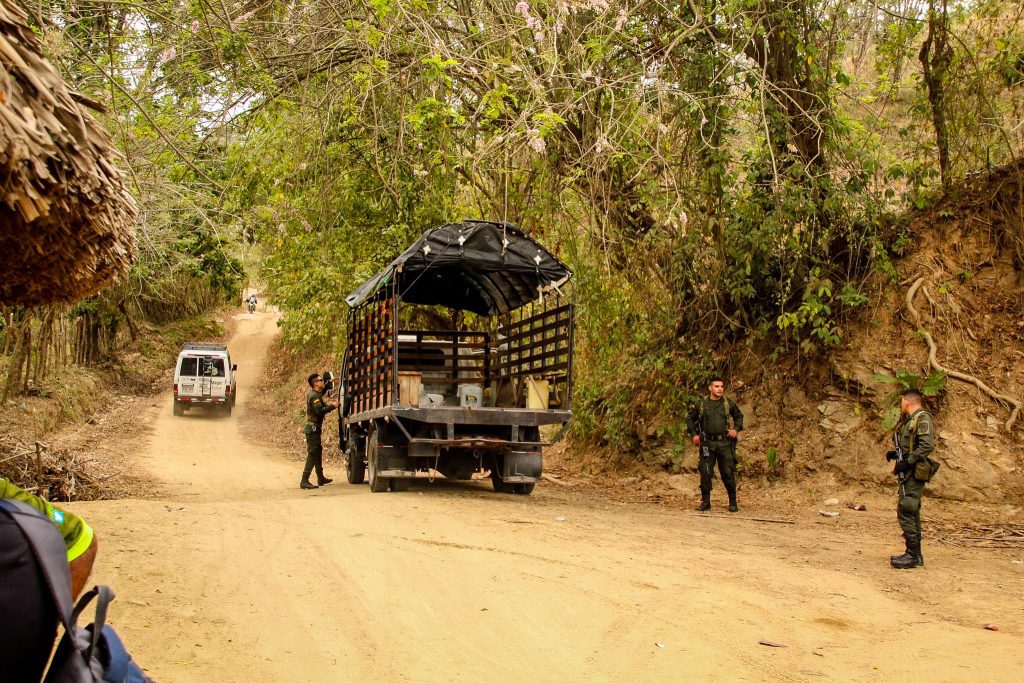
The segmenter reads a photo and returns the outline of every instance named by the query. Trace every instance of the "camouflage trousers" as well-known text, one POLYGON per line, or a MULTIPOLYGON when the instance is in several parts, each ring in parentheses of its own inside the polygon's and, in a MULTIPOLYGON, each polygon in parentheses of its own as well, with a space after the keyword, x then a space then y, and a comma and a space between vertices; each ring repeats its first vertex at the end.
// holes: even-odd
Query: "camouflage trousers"
POLYGON ((710 498, 716 463, 717 464, 719 475, 731 499, 736 496, 736 471, 735 440, 721 440, 717 441, 707 441, 708 457, 701 455, 699 460, 700 486, 702 498, 706 500, 710 498))
POLYGON ((899 500, 897 510, 897 519, 904 535, 916 535, 921 538, 921 519, 920 515, 921 499, 925 483, 914 478, 910 472, 907 479, 899 485, 899 500))

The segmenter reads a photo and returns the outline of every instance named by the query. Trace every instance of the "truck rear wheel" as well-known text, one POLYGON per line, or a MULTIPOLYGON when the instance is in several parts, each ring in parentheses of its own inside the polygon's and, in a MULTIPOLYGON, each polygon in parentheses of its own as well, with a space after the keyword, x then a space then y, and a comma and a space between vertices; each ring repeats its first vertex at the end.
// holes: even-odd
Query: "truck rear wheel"
POLYGON ((390 479, 390 490, 393 492, 404 492, 409 490, 412 480, 408 478, 400 478, 396 477, 390 479))
POLYGON ((524 495, 531 495, 535 487, 535 483, 517 483, 513 485, 515 494, 524 495))
POLYGON ((501 476, 502 466, 502 460, 499 456, 495 456, 492 461, 490 471, 490 476, 493 488, 495 492, 502 493, 510 492, 513 485, 504 483, 501 476))
POLYGON ((359 454, 354 440, 355 436, 350 436, 348 448, 346 452, 347 464, 347 479, 348 483, 358 485, 364 483, 366 472, 366 464, 361 454, 359 454))
POLYGON ((182 403, 174 399, 173 404, 173 416, 184 416, 184 409, 182 403))
POLYGON ((374 429, 369 437, 367 445, 368 475, 369 484, 371 492, 378 493, 387 491, 389 487, 389 478, 377 476, 380 465, 379 461, 378 434, 378 430, 374 429))

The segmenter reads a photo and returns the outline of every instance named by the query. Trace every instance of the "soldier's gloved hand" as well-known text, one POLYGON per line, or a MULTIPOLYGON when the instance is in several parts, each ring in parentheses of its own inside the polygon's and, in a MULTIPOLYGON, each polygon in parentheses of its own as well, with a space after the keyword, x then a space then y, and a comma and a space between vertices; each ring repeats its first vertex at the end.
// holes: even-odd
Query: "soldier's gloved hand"
POLYGON ((889 461, 893 461, 897 460, 898 456, 897 452, 895 450, 891 450, 886 453, 886 460, 889 461))
POLYGON ((914 469, 914 465, 905 460, 902 462, 897 462, 897 463, 893 471, 897 474, 901 474, 905 472, 908 472, 914 469))

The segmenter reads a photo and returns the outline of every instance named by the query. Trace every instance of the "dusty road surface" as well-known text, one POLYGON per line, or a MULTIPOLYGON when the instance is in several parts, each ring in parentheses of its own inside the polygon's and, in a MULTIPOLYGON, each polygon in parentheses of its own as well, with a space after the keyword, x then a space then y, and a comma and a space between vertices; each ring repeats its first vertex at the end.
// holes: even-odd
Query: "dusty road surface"
POLYGON ((198 413, 173 418, 169 393, 141 418, 153 426, 135 454, 136 465, 158 481, 157 498, 73 504, 96 527, 101 544, 94 580, 112 585, 119 596, 110 616, 139 662, 159 681, 339 681, 343 680, 478 681, 669 680, 1024 681, 1024 569, 1010 554, 928 547, 929 569, 898 573, 886 567, 894 536, 839 536, 811 519, 788 525, 762 524, 617 503, 545 483, 530 497, 494 494, 485 483, 416 482, 408 493, 371 494, 366 486, 348 486, 335 468, 336 483, 312 492, 299 490, 301 436, 296 432, 294 453, 284 454, 253 445, 239 429, 248 394, 276 328, 271 313, 241 314, 230 349, 239 369, 239 403, 232 419, 198 413), (998 624, 999 632, 983 630, 985 621, 998 624))

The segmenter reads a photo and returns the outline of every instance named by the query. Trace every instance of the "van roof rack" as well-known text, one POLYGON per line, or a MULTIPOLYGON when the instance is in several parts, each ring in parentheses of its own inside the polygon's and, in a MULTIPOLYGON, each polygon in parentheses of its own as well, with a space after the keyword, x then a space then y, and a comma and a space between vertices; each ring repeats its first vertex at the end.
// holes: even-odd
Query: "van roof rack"
POLYGON ((224 344, 207 343, 187 342, 183 344, 182 350, 197 350, 226 351, 228 347, 224 344))

